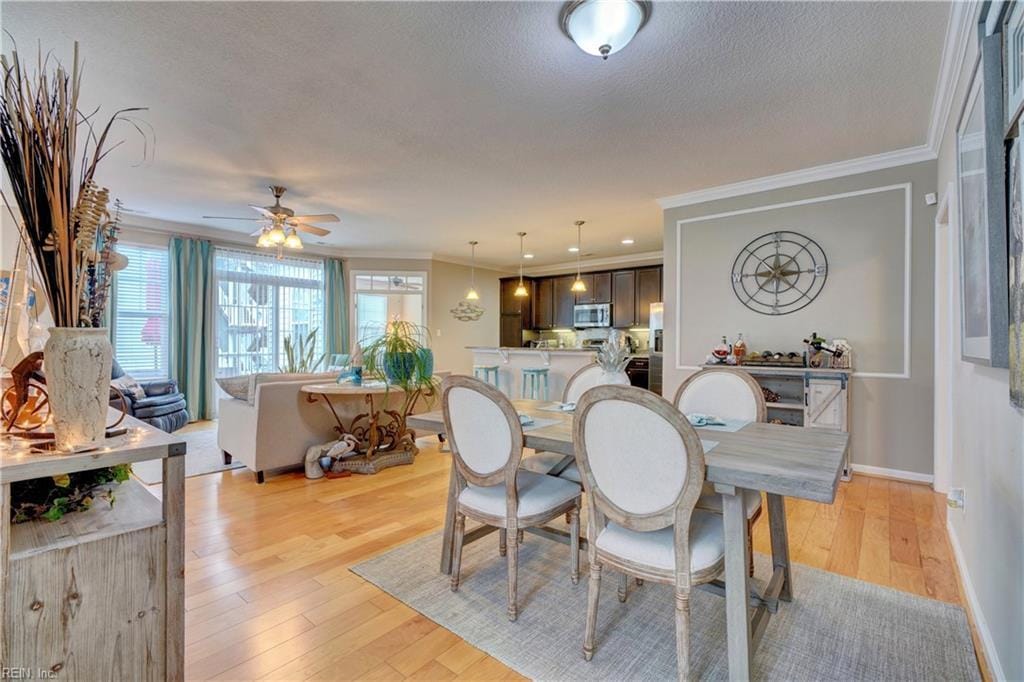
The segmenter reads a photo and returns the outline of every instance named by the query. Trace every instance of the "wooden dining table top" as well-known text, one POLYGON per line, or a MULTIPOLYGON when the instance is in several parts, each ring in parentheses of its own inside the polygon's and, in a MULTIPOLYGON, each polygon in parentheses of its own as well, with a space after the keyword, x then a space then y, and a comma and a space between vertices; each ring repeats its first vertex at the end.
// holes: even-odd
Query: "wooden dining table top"
MULTIPOLYGON (((706 478, 708 482, 832 504, 836 493, 846 452, 849 446, 849 434, 833 429, 811 428, 753 422, 733 432, 710 428, 696 428, 702 440, 717 443, 705 454, 706 478)), ((554 402, 531 400, 512 400, 517 412, 530 416, 541 425, 535 428, 524 426, 525 447, 574 456, 574 445, 572 439, 573 413, 549 409, 559 404, 554 402)), ((442 410, 408 416, 408 427, 436 433, 445 433, 442 410)))

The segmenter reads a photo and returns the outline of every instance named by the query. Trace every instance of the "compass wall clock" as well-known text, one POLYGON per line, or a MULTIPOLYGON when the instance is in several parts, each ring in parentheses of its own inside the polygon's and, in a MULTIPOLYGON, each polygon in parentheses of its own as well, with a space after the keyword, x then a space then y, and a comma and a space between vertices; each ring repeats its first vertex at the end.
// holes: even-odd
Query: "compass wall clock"
POLYGON ((825 253, 813 239, 793 231, 778 231, 765 234, 749 242, 739 253, 734 261, 731 278, 734 292, 745 306, 756 312, 767 315, 781 315, 795 312, 809 305, 821 292, 827 279, 828 265, 825 253))

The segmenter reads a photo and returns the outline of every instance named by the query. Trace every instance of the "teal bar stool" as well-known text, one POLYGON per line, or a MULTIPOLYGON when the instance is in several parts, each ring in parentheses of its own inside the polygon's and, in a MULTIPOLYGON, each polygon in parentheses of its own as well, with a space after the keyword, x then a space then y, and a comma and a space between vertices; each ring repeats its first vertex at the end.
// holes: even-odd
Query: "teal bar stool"
POLYGON ((521 387, 521 398, 525 399, 542 400, 546 401, 549 400, 549 372, 548 368, 522 368, 521 387))
POLYGON ((499 365, 474 365, 473 369, 474 373, 474 377, 492 385, 497 388, 499 385, 499 365))

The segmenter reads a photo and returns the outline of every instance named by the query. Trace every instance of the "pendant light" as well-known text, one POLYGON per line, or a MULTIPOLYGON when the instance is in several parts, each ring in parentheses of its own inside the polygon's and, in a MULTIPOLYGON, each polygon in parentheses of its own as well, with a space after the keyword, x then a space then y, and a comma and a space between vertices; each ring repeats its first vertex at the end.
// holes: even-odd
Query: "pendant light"
POLYGON ((469 242, 471 249, 471 285, 464 298, 472 301, 479 300, 479 295, 475 288, 475 248, 479 241, 474 240, 469 242))
POLYGON ((518 298, 524 298, 528 296, 528 292, 523 281, 523 265, 524 243, 525 232, 519 232, 518 235, 520 239, 520 268, 518 285, 513 295, 518 298))
POLYGON ((576 243, 577 269, 576 277, 571 287, 571 291, 575 293, 585 293, 587 289, 585 284, 581 278, 581 228, 585 221, 577 220, 575 223, 577 230, 577 245, 576 243))

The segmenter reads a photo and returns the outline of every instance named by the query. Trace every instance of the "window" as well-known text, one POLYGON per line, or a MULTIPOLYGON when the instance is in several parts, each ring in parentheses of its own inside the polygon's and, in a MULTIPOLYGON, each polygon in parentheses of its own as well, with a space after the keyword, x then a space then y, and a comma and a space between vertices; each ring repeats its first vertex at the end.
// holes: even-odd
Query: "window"
POLYGON ((167 378, 169 371, 168 357, 169 277, 168 271, 169 259, 167 248, 132 246, 121 243, 116 249, 129 260, 127 267, 116 274, 113 292, 112 334, 115 357, 125 372, 139 379, 167 378))
POLYGON ((260 372, 277 372, 284 363, 284 339, 290 336, 295 342, 317 329, 315 357, 320 357, 324 348, 324 274, 322 261, 293 258, 277 258, 273 256, 237 250, 217 249, 215 259, 217 283, 216 339, 217 377, 223 377, 260 372))
POLYGON ((367 345, 380 335, 388 321, 397 319, 423 326, 426 322, 425 304, 426 298, 426 273, 420 272, 352 272, 354 338, 362 345, 367 345))

